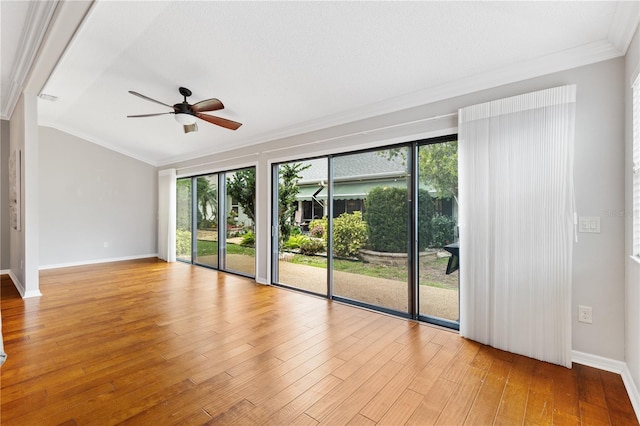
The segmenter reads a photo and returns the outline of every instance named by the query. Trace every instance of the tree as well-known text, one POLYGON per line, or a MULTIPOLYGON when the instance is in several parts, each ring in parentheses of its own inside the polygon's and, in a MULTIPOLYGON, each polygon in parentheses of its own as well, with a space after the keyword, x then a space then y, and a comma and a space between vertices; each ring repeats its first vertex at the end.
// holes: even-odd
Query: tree
MULTIPOLYGON (((446 142, 423 145, 419 147, 418 161, 419 177, 421 182, 430 186, 436 191, 436 198, 453 198, 457 204, 458 186, 458 148, 457 141, 446 142)), ((405 149, 390 149, 380 153, 390 159, 400 156, 406 162, 405 149)))
POLYGON ((436 191, 437 198, 453 198, 457 204, 458 186, 458 150, 457 141, 451 142, 439 143, 421 146, 419 149, 419 174, 421 181, 432 185, 436 191))
POLYGON ((245 215, 255 224, 255 194, 256 190, 255 175, 255 168, 252 168, 236 171, 233 176, 227 179, 227 192, 232 198, 236 200, 238 204, 242 209, 245 215))
POLYGON ((197 184, 197 189, 198 223, 198 228, 203 227, 203 221, 212 221, 217 224, 217 190, 216 185, 212 185, 208 179, 204 177, 196 178, 197 184))
POLYGON ((279 248, 281 248, 284 241, 288 240, 291 234, 291 225, 294 221, 297 204, 296 195, 300 192, 296 182, 303 177, 299 173, 312 165, 304 165, 300 163, 290 163, 279 166, 279 173, 280 177, 278 193, 279 203, 279 214, 278 218, 279 224, 279 248))

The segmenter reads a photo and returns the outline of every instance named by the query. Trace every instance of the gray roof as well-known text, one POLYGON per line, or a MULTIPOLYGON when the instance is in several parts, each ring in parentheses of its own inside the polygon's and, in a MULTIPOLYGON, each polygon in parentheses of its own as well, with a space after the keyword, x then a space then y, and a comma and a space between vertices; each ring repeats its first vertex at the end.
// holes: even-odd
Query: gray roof
MULTIPOLYGON (((404 159, 400 154, 390 159, 386 154, 390 151, 388 149, 383 151, 373 151, 334 157, 334 178, 337 180, 364 178, 380 178, 407 175, 407 166, 404 159)), ((325 158, 306 160, 299 163, 312 165, 309 168, 301 172, 302 177, 298 183, 303 184, 315 183, 321 180, 327 180, 328 175, 327 170, 327 159, 325 158)))

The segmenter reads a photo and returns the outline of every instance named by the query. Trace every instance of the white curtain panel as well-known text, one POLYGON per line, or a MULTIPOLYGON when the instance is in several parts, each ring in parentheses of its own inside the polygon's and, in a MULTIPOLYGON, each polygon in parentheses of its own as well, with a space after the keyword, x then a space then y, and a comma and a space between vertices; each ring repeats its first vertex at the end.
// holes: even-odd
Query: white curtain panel
POLYGON ((460 331, 462 336, 504 350, 571 368, 571 291, 574 213, 573 180, 573 153, 576 86, 570 85, 541 91, 464 108, 459 111, 460 287, 460 331))
POLYGON ((174 262, 176 259, 176 169, 159 170, 158 183, 158 257, 168 262, 174 262))

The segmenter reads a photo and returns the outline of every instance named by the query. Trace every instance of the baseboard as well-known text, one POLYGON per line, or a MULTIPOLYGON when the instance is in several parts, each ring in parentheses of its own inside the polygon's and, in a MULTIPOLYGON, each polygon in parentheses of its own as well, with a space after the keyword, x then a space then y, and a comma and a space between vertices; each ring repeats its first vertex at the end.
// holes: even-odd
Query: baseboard
POLYGON ((141 259, 146 258, 155 258, 159 256, 156 252, 152 254, 138 255, 113 258, 96 259, 76 262, 63 263, 59 264, 43 265, 39 266, 39 270, 57 269, 66 267, 81 266, 104 263, 131 260, 141 259))
POLYGON ((10 269, 5 269, 7 270, 0 270, 0 275, 9 275, 10 273, 10 269))
POLYGON ((640 422, 640 389, 634 381, 627 364, 624 362, 582 352, 576 351, 572 351, 572 358, 573 362, 607 371, 613 372, 621 375, 624 384, 637 418, 640 422))

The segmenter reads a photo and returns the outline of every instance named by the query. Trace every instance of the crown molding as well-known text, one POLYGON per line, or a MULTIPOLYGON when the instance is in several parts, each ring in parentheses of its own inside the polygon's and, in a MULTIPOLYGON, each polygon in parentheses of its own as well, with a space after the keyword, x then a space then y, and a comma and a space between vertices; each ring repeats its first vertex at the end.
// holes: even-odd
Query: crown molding
POLYGON ((636 1, 619 1, 611 23, 608 35, 608 40, 620 51, 625 55, 627 51, 640 22, 640 2, 636 1))
MULTIPOLYGON (((392 98, 363 107, 341 112, 261 135, 238 142, 235 148, 241 148, 284 139, 318 131, 412 108, 496 87, 599 62, 623 56, 623 52, 615 47, 611 42, 602 40, 562 51, 492 70, 473 76, 449 82, 392 98)), ((166 165, 219 153, 224 151, 216 150, 165 158, 159 161, 159 165, 166 165)))
POLYGON ((29 8, 20 39, 18 53, 18 57, 11 72, 11 82, 7 92, 6 102, 2 107, 0 118, 5 119, 10 119, 18 100, 30 71, 58 4, 58 0, 51 1, 34 1, 29 3, 29 8))

